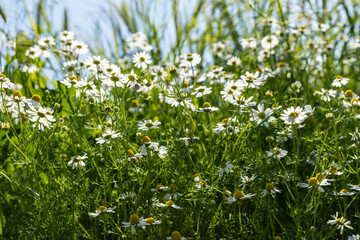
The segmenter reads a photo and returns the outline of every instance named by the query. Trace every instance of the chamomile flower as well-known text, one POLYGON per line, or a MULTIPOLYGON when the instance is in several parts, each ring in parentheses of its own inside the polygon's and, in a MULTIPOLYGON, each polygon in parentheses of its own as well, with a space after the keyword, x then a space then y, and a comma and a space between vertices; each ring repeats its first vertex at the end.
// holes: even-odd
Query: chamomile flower
POLYGON ((342 189, 338 192, 333 192, 333 195, 338 196, 351 196, 356 194, 356 192, 352 192, 346 189, 342 189))
POLYGON ((105 143, 109 144, 111 139, 119 138, 121 135, 115 131, 111 130, 106 130, 102 135, 102 136, 95 139, 97 144, 101 144, 105 143))
POLYGON ((187 238, 181 236, 181 235, 178 231, 174 231, 172 232, 170 237, 166 237, 166 240, 186 240, 187 238))
POLYGON ((346 85, 349 81, 349 79, 347 78, 343 78, 342 76, 338 75, 333 81, 331 85, 334 87, 341 87, 346 85))
POLYGON ((123 193, 122 193, 119 198, 120 199, 124 201, 128 201, 128 202, 133 200, 135 198, 136 194, 130 191, 127 192, 123 193))
POLYGON ((35 125, 38 124, 40 129, 43 130, 43 127, 49 128, 52 127, 52 123, 56 121, 56 119, 52 116, 53 110, 49 108, 40 107, 36 109, 34 108, 33 108, 26 111, 29 115, 29 119, 30 121, 35 123, 35 125))
POLYGON ((165 207, 169 208, 182 209, 182 208, 176 205, 175 204, 172 200, 167 200, 165 204, 163 203, 155 203, 154 205, 158 207, 165 207))
POLYGON ((321 192, 325 192, 325 190, 321 187, 326 186, 330 186, 331 184, 330 182, 334 180, 330 179, 326 179, 326 177, 323 173, 319 173, 315 176, 317 177, 311 177, 308 181, 308 183, 298 183, 297 185, 301 188, 307 188, 309 189, 314 188, 321 192))
POLYGON ((360 132, 358 131, 358 127, 356 127, 355 132, 351 133, 349 133, 351 136, 351 140, 354 141, 359 139, 360 137, 360 132))
POLYGON ((227 60, 227 65, 232 66, 236 66, 236 67, 240 66, 241 62, 240 58, 236 57, 237 56, 233 56, 227 60))
POLYGON ((251 199, 251 198, 255 196, 257 194, 245 194, 242 190, 239 190, 235 191, 235 192, 233 197, 228 197, 225 203, 227 204, 231 204, 238 201, 243 200, 251 199))
POLYGON ((100 214, 107 213, 115 213, 114 208, 115 210, 116 206, 112 208, 108 208, 102 205, 95 211, 96 212, 90 213, 88 214, 92 217, 96 217, 100 215, 100 214))
POLYGON ((238 186, 241 187, 244 189, 246 185, 253 181, 256 177, 256 175, 252 175, 250 178, 247 176, 241 176, 241 184, 238 186))
POLYGON ((138 124, 139 130, 147 131, 151 129, 155 129, 160 128, 157 126, 161 125, 161 122, 157 120, 154 121, 154 122, 150 119, 148 120, 140 121, 138 124))
POLYGON ((80 78, 80 80, 75 76, 71 76, 67 78, 64 78, 66 79, 59 81, 63 84, 68 88, 74 87, 76 88, 85 87, 87 83, 86 81, 82 81, 80 78))
POLYGON ((276 188, 275 187, 273 183, 266 183, 265 189, 262 191, 262 195, 264 198, 267 194, 271 194, 272 195, 276 193, 281 193, 281 190, 280 190, 276 188))
POLYGON ((161 185, 163 184, 159 184, 155 187, 157 188, 153 188, 150 190, 154 192, 157 191, 157 192, 168 191, 169 189, 169 187, 167 186, 161 185))
POLYGON ((195 91, 196 92, 192 92, 191 95, 195 95, 195 97, 200 97, 210 94, 212 91, 210 87, 202 86, 200 86, 194 89, 195 91))
POLYGON ((164 195, 163 199, 164 201, 173 200, 177 200, 179 196, 183 195, 177 192, 174 184, 170 184, 168 188, 168 192, 164 195))
POLYGON ((212 107, 210 103, 206 102, 203 104, 203 107, 198 109, 197 112, 212 112, 220 110, 216 107, 212 107))
POLYGON ((129 222, 122 222, 122 227, 126 228, 127 227, 131 227, 131 232, 134 236, 135 232, 135 227, 138 226, 143 226, 145 225, 143 219, 144 218, 138 218, 140 217, 136 214, 132 214, 131 216, 130 214, 130 218, 129 222))
POLYGON ((185 141, 185 145, 188 146, 188 145, 193 143, 195 139, 196 140, 200 139, 200 138, 196 136, 192 133, 188 133, 186 136, 186 137, 178 139, 184 141, 185 141))
POLYGON ((257 110, 253 109, 252 112, 252 116, 249 121, 253 121, 257 124, 261 126, 262 125, 266 127, 269 127, 269 122, 272 122, 276 119, 272 116, 273 112, 274 111, 269 108, 265 109, 264 106, 264 104, 258 104, 257 110))
POLYGON ((152 225, 156 225, 161 224, 161 221, 157 220, 156 221, 153 217, 149 217, 145 219, 142 219, 139 225, 147 226, 152 225))
POLYGON ((135 67, 140 68, 143 70, 145 70, 150 63, 151 65, 152 61, 150 55, 149 55, 145 52, 139 52, 135 54, 133 58, 133 63, 135 63, 135 67))
POLYGON ((257 47, 257 41, 256 39, 251 37, 246 37, 248 38, 242 38, 241 41, 241 45, 243 48, 247 48, 254 49, 257 47))
POLYGON ((85 153, 85 155, 83 156, 75 156, 71 157, 71 159, 68 163, 68 165, 73 167, 74 168, 79 167, 77 166, 84 167, 86 165, 84 161, 83 160, 87 158, 88 158, 85 153))
POLYGON ((277 158, 280 159, 286 156, 288 152, 288 151, 281 149, 277 147, 274 147, 272 150, 268 151, 266 151, 267 155, 267 157, 277 159, 277 158))
POLYGON ((194 53, 188 53, 188 54, 180 56, 180 67, 192 67, 197 65, 201 62, 201 58, 199 54, 194 53))
POLYGON ((299 107, 294 108, 293 106, 285 110, 284 111, 281 115, 280 117, 285 123, 286 124, 300 124, 306 120, 307 116, 302 108, 298 106, 299 107))
POLYGON ((336 91, 331 89, 329 90, 327 90, 323 88, 322 87, 320 92, 315 92, 315 96, 316 94, 320 95, 320 97, 323 101, 328 102, 333 98, 336 96, 336 91))
POLYGON ((229 162, 222 162, 219 167, 219 170, 217 172, 220 174, 218 175, 223 175, 224 172, 227 173, 231 172, 229 171, 235 166, 232 164, 228 161, 229 162))
POLYGON ((360 235, 358 234, 359 235, 354 235, 348 236, 348 240, 359 240, 360 239, 360 235))
POLYGON ((360 184, 357 185, 347 184, 350 188, 351 190, 360 191, 360 184))
POLYGON ((107 86, 110 87, 118 87, 122 88, 124 85, 123 81, 122 83, 123 76, 124 75, 119 72, 114 72, 102 80, 102 83, 107 86))
POLYGON ((168 73, 161 67, 157 67, 153 70, 152 75, 154 76, 154 80, 155 82, 160 81, 165 81, 165 79, 168 75, 168 73))
POLYGON ((264 83, 262 78, 259 77, 260 73, 258 70, 255 74, 247 72, 243 75, 240 76, 242 81, 241 80, 241 85, 245 88, 254 88, 256 89, 264 83))
POLYGON ((0 74, 0 87, 3 89, 12 89, 16 86, 10 81, 11 80, 4 75, 4 74, 0 74))
POLYGON ((327 223, 331 225, 336 225, 338 226, 337 229, 340 229, 340 234, 344 234, 343 233, 344 228, 354 229, 350 226, 351 221, 345 221, 347 220, 343 217, 338 218, 338 213, 337 211, 335 215, 332 215, 330 216, 334 218, 332 220, 328 220, 327 223))
POLYGON ((279 40, 276 35, 269 35, 265 37, 261 40, 261 44, 264 49, 272 49, 276 47, 279 43, 279 40))

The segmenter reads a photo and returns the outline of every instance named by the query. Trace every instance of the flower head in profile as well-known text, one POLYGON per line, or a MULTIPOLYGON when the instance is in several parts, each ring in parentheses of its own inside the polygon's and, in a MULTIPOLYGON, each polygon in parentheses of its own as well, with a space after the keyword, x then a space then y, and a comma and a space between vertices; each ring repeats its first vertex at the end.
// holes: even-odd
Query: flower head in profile
POLYGON ((101 144, 105 143, 109 144, 111 139, 118 138, 120 137, 120 134, 115 131, 111 130, 106 130, 102 135, 101 137, 95 139, 97 144, 101 144))
POLYGON ((334 87, 338 87, 345 86, 349 81, 349 79, 347 78, 341 77, 343 76, 338 75, 333 81, 331 85, 334 87))
POLYGON ((155 203, 154 205, 158 207, 165 207, 178 209, 182 209, 182 208, 176 205, 172 200, 167 200, 165 204, 163 203, 155 203))
POLYGON ((93 213, 89 213, 90 216, 92 217, 96 217, 101 214, 104 213, 115 213, 114 208, 115 210, 116 206, 112 208, 108 208, 102 205, 93 213))
POLYGON ((276 158, 280 159, 286 156, 288 152, 288 151, 281 149, 277 147, 274 147, 272 150, 268 151, 266 151, 268 157, 271 158, 278 159, 276 158))
POLYGON ((191 67, 195 66, 201 62, 201 58, 199 54, 192 53, 188 53, 188 54, 180 56, 180 67, 191 67))
POLYGON ((234 196, 228 197, 225 203, 230 204, 232 204, 233 203, 241 200, 245 200, 250 199, 256 195, 257 194, 250 194, 252 193, 246 194, 241 190, 237 190, 236 192, 235 190, 234 196))
POLYGON ((213 112, 219 110, 217 107, 212 107, 210 103, 206 102, 204 103, 202 108, 198 108, 200 109, 196 111, 198 112, 213 112))
POLYGON ((314 188, 321 192, 325 192, 325 191, 322 187, 326 186, 330 186, 331 184, 330 182, 334 180, 330 179, 327 179, 325 175, 322 173, 318 173, 315 177, 311 177, 308 181, 308 183, 298 183, 298 186, 301 188, 307 188, 309 189, 314 188))
POLYGON ((332 215, 330 216, 334 218, 332 220, 328 220, 327 223, 331 225, 336 225, 338 226, 337 229, 340 229, 340 234, 343 234, 343 231, 345 227, 350 229, 354 229, 350 226, 351 221, 345 221, 347 220, 343 217, 338 217, 338 213, 337 211, 335 215, 332 215))
POLYGON ((135 227, 138 226, 143 226, 145 225, 145 221, 144 223, 143 218, 138 218, 140 217, 136 214, 132 214, 131 216, 130 214, 130 218, 129 222, 122 222, 122 227, 131 227, 131 233, 134 234, 135 234, 135 227))
POLYGON ((276 193, 281 193, 281 190, 277 189, 274 185, 273 183, 266 183, 265 189, 262 192, 262 196, 264 197, 268 194, 274 195, 276 193))
POLYGON ((150 119, 148 120, 140 121, 138 124, 139 130, 142 130, 147 131, 151 129, 155 129, 160 128, 157 126, 161 125, 161 122, 157 120, 154 121, 154 122, 150 119))
POLYGON ((181 234, 177 231, 173 231, 171 234, 171 236, 166 238, 166 240, 186 240, 187 238, 181 236, 181 234))

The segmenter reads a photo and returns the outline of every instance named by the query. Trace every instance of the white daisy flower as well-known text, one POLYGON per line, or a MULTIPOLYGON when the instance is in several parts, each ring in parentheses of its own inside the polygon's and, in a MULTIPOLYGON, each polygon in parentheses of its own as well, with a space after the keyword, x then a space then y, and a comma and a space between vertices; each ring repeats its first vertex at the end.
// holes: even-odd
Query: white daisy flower
POLYGON ((188 54, 180 56, 180 67, 192 67, 197 65, 201 62, 201 58, 199 54, 195 54, 189 53, 188 54))
POLYGON ((243 200, 245 200, 250 199, 256 195, 257 194, 246 194, 241 190, 237 190, 234 194, 234 196, 232 197, 228 197, 225 203, 227 204, 231 204, 238 201, 243 200))
POLYGON ((280 117, 285 123, 286 124, 301 124, 307 117, 307 116, 302 108, 298 106, 299 107, 294 108, 293 106, 285 110, 284 111, 281 115, 280 117))
POLYGON ((147 131, 151 129, 155 129, 160 128, 157 126, 161 125, 161 122, 157 120, 154 122, 150 119, 148 120, 140 121, 138 124, 139 130, 147 131))
POLYGON ((148 67, 146 66, 152 63, 152 61, 150 55, 149 55, 145 52, 137 52, 133 57, 133 63, 135 63, 135 67, 140 68, 143 70, 144 70, 148 67))
POLYGON ((181 235, 178 231, 174 231, 172 232, 170 237, 166 237, 166 240, 186 240, 187 238, 181 236, 181 235))
POLYGON ((269 35, 265 36, 261 41, 261 44, 264 49, 272 49, 276 47, 279 43, 279 40, 276 35, 269 35))
POLYGON ((338 228, 336 229, 340 229, 340 234, 343 234, 343 231, 345 227, 351 229, 353 229, 350 225, 351 222, 349 221, 345 221, 347 220, 343 217, 338 218, 340 217, 338 217, 338 213, 337 211, 335 215, 332 215, 330 216, 334 218, 332 220, 328 220, 328 222, 327 223, 331 225, 338 225, 338 228))
POLYGON ((210 94, 212 91, 210 87, 202 86, 200 86, 194 89, 195 91, 196 92, 192 92, 191 95, 195 95, 195 97, 200 97, 210 94))
POLYGON ((114 208, 115 210, 116 206, 112 208, 108 208, 102 205, 93 213, 89 213, 90 216, 92 217, 96 217, 101 214, 106 213, 115 213, 114 208))
POLYGON ((281 149, 277 147, 274 147, 272 150, 268 151, 266 151, 267 155, 267 157, 277 159, 277 158, 280 159, 286 156, 288 152, 288 151, 281 149))
POLYGON ((111 130, 106 130, 102 135, 101 137, 95 139, 97 144, 101 144, 105 143, 109 144, 111 139, 119 138, 121 135, 115 131, 111 130))
POLYGON ((84 161, 83 160, 87 158, 88 158, 85 153, 85 155, 83 156, 78 156, 80 155, 76 156, 70 158, 72 159, 68 162, 68 165, 73 167, 74 168, 79 167, 77 166, 84 167, 86 165, 84 161))
POLYGON ((257 125, 262 125, 266 127, 269 127, 269 122, 273 122, 275 119, 275 117, 271 116, 273 114, 273 110, 269 109, 271 108, 264 109, 264 104, 258 104, 257 110, 253 109, 252 112, 252 116, 250 119, 250 121, 252 121, 256 122, 257 125))
POLYGON ((219 167, 219 170, 217 172, 220 174, 218 175, 223 175, 224 171, 225 173, 229 173, 230 171, 234 166, 234 165, 230 163, 230 161, 226 162, 227 163, 223 162, 222 162, 219 167))
POLYGON ((342 76, 338 75, 333 81, 331 85, 334 87, 338 87, 345 86, 349 81, 349 79, 347 78, 343 78, 342 76))
POLYGON ((54 117, 52 116, 53 110, 49 108, 38 107, 37 109, 33 108, 26 111, 29 115, 29 119, 31 122, 35 122, 35 124, 40 124, 38 128, 43 129, 42 126, 49 128, 52 127, 52 123, 56 121, 54 117))
POLYGON ((273 184, 274 183, 266 183, 265 189, 262 191, 262 195, 264 198, 267 194, 271 194, 272 195, 276 193, 281 193, 281 190, 280 190, 276 188, 275 187, 273 184))
POLYGON ((176 205, 175 204, 172 200, 168 200, 165 204, 163 203, 154 203, 155 206, 160 207, 169 207, 177 209, 182 209, 182 208, 176 205))
POLYGON ((158 81, 165 81, 165 79, 168 75, 168 74, 162 67, 158 67, 153 70, 152 75, 154 76, 154 80, 155 82, 158 81))

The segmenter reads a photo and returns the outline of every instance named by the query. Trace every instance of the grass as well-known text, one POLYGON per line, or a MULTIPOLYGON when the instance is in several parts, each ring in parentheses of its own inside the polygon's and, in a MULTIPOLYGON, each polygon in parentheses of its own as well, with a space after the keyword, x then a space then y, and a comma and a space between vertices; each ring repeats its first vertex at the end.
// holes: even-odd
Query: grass
MULTIPOLYGON (((5 239, 177 239, 181 236, 190 239, 355 239, 359 232, 359 152, 358 148, 359 90, 359 3, 350 1, 301 1, 296 9, 291 1, 191 1, 193 8, 188 7, 189 1, 167 1, 168 11, 161 11, 161 1, 124 1, 118 5, 108 2, 111 10, 102 21, 111 25, 112 33, 80 42, 69 30, 69 14, 65 9, 62 32, 55 32, 44 1, 39 0, 35 13, 29 11, 25 1, 21 2, 33 29, 30 34, 19 32, 12 39, 5 26, 2 30, 9 47, 2 51, 0 117, 2 128, 0 135, 0 236, 5 239), (252 48, 250 36, 257 43, 252 48), (140 53, 142 57, 136 59, 135 53, 140 53)), ((0 8, 0 15, 6 24, 10 19, 4 8, 0 8)))

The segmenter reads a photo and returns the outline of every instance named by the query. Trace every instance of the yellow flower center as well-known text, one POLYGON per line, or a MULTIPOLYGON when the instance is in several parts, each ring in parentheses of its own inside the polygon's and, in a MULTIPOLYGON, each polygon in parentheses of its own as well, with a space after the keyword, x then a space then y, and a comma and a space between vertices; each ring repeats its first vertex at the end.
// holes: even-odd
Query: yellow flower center
POLYGON ((332 167, 329 169, 329 172, 330 174, 334 174, 338 172, 338 170, 332 167))
POLYGON ((20 99, 22 97, 22 93, 19 91, 15 91, 13 94, 13 98, 18 97, 20 99))
POLYGON ((241 198, 245 197, 245 195, 243 191, 239 190, 238 189, 235 193, 235 199, 237 200, 241 198))
POLYGON ((259 112, 258 115, 259 119, 264 120, 266 118, 266 114, 263 112, 259 112))
POLYGON ((141 62, 145 62, 145 58, 144 57, 140 57, 139 60, 141 62))
POLYGON ((156 189, 157 187, 157 191, 162 191, 164 187, 165 186, 160 184, 158 185, 157 185, 156 189))
POLYGON ((227 163, 223 162, 220 164, 220 167, 224 169, 225 168, 227 167, 227 163))
POLYGON ((151 142, 151 140, 148 136, 144 136, 142 139, 142 144, 145 144, 151 142))
POLYGON ((110 80, 114 82, 119 82, 120 80, 120 78, 116 76, 112 76, 111 78, 110 76, 110 80))
POLYGON ((274 190, 275 188, 273 184, 274 183, 266 183, 266 185, 265 189, 268 191, 274 190))
POLYGON ((320 182, 325 179, 325 175, 322 173, 318 173, 316 176, 317 181, 320 182))
POLYGON ((346 189, 342 189, 341 192, 346 193, 348 193, 348 190, 346 189))
POLYGON ((352 101, 350 102, 352 106, 355 104, 356 104, 360 101, 359 100, 358 98, 354 98, 350 100, 352 101))
POLYGON ((338 76, 337 74, 336 79, 343 79, 343 77, 339 75, 338 76))
POLYGON ((130 106, 133 107, 138 107, 139 103, 136 99, 133 99, 131 102, 130 106))
POLYGON ((295 112, 291 112, 291 114, 290 112, 288 116, 292 116, 296 118, 298 117, 298 114, 295 112))
POLYGON ((154 224, 155 223, 155 219, 152 217, 150 217, 146 219, 146 223, 149 224, 154 224))
POLYGON ((171 200, 170 200, 166 202, 165 205, 170 206, 174 205, 174 202, 171 200))
POLYGON ((132 225, 136 225, 140 223, 140 219, 138 215, 136 214, 132 214, 130 217, 130 224, 132 225))
POLYGON ((105 206, 101 205, 98 209, 98 211, 103 211, 107 209, 105 206))
POLYGON ((78 78, 76 76, 73 76, 69 77, 69 80, 74 81, 74 80, 78 81, 78 78))
POLYGON ((308 182, 308 185, 311 186, 315 184, 317 180, 316 177, 311 177, 308 182))
POLYGON ((347 97, 353 97, 353 91, 351 90, 346 90, 344 94, 346 98, 347 97))
POLYGON ((36 94, 32 96, 31 99, 39 103, 41 102, 41 97, 38 95, 36 94))
POLYGON ((221 123, 227 124, 229 120, 225 118, 225 119, 222 120, 221 123))
POLYGON ((135 154, 134 154, 132 150, 128 149, 130 150, 127 150, 127 157, 130 158, 134 157, 135 154))
POLYGON ((188 138, 194 138, 195 137, 193 133, 189 133, 185 136, 188 138))
POLYGON ((211 108, 211 107, 210 103, 206 102, 203 104, 203 108, 205 109, 206 108, 211 108))
POLYGON ((7 78, 6 75, 2 74, 0 74, 0 78, 7 78))
POLYGON ((190 85, 185 81, 184 81, 181 86, 182 88, 186 88, 190 85))
POLYGON ((181 234, 177 231, 173 231, 171 234, 171 239, 174 240, 181 240, 181 234))

